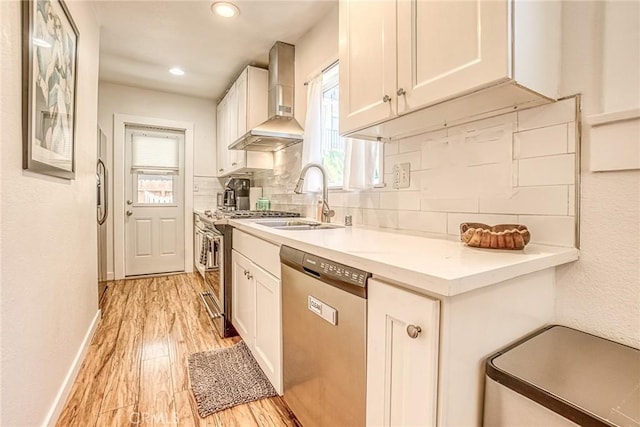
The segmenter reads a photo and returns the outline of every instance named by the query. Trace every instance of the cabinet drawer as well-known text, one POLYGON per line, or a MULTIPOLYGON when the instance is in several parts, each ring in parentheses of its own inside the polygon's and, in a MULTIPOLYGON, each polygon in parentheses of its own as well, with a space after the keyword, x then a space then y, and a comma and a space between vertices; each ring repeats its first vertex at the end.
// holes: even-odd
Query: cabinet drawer
POLYGON ((274 276, 279 279, 281 277, 280 270, 279 246, 250 235, 234 228, 233 233, 233 249, 244 255, 254 263, 261 267, 274 276))

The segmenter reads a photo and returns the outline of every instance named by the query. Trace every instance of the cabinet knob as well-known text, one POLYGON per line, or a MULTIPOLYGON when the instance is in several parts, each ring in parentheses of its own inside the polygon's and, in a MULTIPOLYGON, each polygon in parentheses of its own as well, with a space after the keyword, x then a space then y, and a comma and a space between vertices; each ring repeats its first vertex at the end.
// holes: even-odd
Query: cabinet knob
POLYGON ((397 91, 397 95, 399 96, 403 96, 407 93, 406 92, 403 88, 399 88, 397 91))
POLYGON ((217 171, 222 172, 225 170, 222 168, 221 168, 217 171))
POLYGON ((234 162, 230 165, 235 166, 238 164, 235 162, 234 162))
POLYGON ((408 325, 406 329, 408 336, 413 339, 416 339, 422 331, 420 326, 410 325, 408 325))
POLYGON ((388 95, 384 95, 384 97, 382 99, 383 102, 386 103, 391 101, 391 97, 388 95))
POLYGON ((130 210, 127 210, 126 213, 127 216, 132 216, 133 214, 134 213, 130 210))

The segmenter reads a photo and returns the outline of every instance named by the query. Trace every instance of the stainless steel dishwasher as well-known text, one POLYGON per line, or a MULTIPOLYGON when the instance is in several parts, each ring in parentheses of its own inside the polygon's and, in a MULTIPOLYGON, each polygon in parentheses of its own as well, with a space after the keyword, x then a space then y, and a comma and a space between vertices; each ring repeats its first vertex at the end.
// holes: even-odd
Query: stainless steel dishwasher
POLYGON ((372 274, 285 246, 281 246, 282 279, 283 361, 284 399, 303 426, 365 426, 366 375, 366 337, 367 281, 372 274))

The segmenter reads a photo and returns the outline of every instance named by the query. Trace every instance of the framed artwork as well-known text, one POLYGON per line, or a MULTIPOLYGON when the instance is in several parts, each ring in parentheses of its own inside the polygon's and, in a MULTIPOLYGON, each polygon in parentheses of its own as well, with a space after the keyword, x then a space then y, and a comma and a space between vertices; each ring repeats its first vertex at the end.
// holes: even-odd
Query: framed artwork
POLYGON ((75 179, 75 149, 78 30, 63 0, 24 0, 22 4, 23 72, 23 169, 67 179, 75 179))

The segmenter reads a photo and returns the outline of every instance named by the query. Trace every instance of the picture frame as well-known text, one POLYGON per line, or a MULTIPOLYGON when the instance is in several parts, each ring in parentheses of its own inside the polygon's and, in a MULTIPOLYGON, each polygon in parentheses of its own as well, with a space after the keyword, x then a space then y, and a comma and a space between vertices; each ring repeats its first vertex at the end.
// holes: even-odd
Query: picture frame
POLYGON ((79 32, 66 5, 63 0, 22 0, 22 40, 23 138, 23 169, 70 180, 75 179, 76 166, 75 161, 78 44, 79 32))

